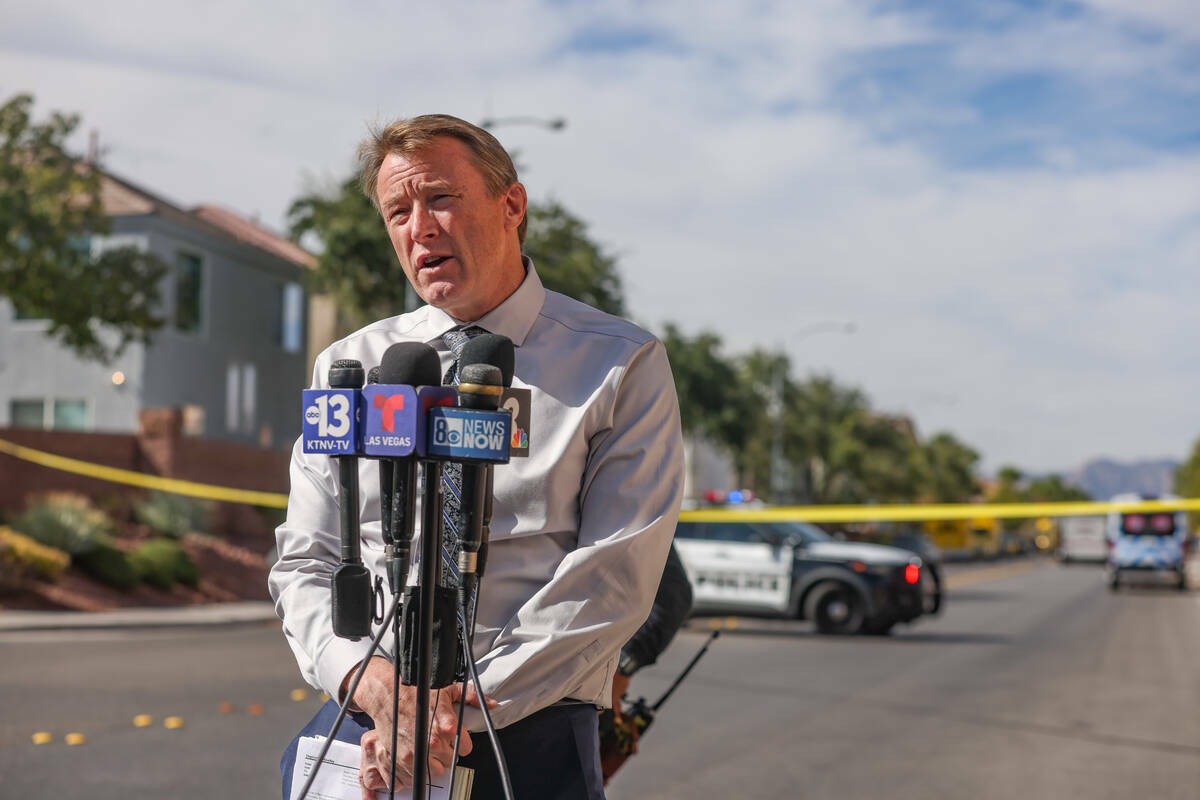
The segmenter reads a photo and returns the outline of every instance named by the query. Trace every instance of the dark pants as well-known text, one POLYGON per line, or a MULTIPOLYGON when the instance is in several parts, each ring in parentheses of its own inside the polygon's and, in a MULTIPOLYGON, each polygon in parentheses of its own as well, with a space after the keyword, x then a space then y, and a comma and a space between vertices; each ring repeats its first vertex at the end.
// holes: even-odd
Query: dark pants
MULTIPOLYGON (((592 705, 574 704, 547 708, 497 731, 517 800, 604 800, 603 781, 600 768, 596 709, 592 705)), ((459 763, 475 770, 472 800, 503 800, 504 796, 492 748, 486 733, 473 733, 471 755, 459 758, 459 763)), ((283 800, 290 799, 292 776, 299 738, 303 736, 327 735, 337 714, 337 706, 329 700, 285 749, 280 765, 283 784, 283 800)), ((363 733, 373 726, 366 715, 346 716, 335 738, 358 745, 363 733)))

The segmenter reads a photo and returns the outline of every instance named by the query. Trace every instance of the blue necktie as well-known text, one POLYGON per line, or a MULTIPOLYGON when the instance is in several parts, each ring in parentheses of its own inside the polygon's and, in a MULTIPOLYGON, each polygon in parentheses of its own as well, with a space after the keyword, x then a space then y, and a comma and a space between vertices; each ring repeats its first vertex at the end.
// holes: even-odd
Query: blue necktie
MULTIPOLYGON (((458 524, 461 504, 462 471, 460 463, 448 462, 443 465, 441 476, 443 495, 443 514, 444 531, 442 547, 442 585, 449 588, 457 588, 460 582, 457 555, 459 540, 458 524)), ((488 331, 476 325, 449 330, 442 338, 453 354, 454 358, 443 379, 443 385, 458 386, 458 367, 463 349, 471 339, 488 331)))

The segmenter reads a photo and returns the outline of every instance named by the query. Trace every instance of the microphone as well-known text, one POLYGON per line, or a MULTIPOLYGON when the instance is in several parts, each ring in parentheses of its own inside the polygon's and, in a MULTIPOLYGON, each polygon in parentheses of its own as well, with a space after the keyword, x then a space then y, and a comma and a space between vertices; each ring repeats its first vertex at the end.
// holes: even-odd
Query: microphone
MULTIPOLYGON (((386 546, 392 544, 391 510, 393 487, 393 462, 387 459, 379 459, 378 464, 380 489, 381 531, 383 541, 386 546)), ((367 373, 366 383, 369 387, 380 383, 380 366, 371 368, 367 373)))
MULTIPOLYGON (((462 466, 462 497, 459 520, 460 545, 458 564, 461 576, 459 591, 459 603, 466 609, 482 575, 489 533, 492 504, 493 462, 464 462, 462 466)), ((480 416, 498 412, 504 388, 511 385, 515 362, 515 347, 508 337, 492 334, 483 334, 471 340, 463 349, 460 360, 458 392, 460 408, 481 412, 480 416)))
MULTIPOLYGON (((387 483, 386 495, 381 491, 381 507, 390 585, 393 593, 404 590, 411 557, 411 545, 415 529, 417 488, 417 459, 411 450, 407 456, 380 458, 381 490, 385 479, 387 483)), ((438 384, 441 372, 438 355, 433 348, 423 343, 403 342, 391 345, 384 354, 379 368, 380 385, 409 387, 409 393, 399 394, 413 404, 411 437, 415 446, 416 430, 420 425, 421 410, 416 407, 416 395, 410 387, 438 384)), ((381 410, 400 405, 391 399, 398 395, 391 395, 378 405, 381 410)), ((395 411, 405 410, 401 405, 395 411)))
MULTIPOLYGON (((358 498, 358 468, 357 447, 352 447, 351 451, 334 456, 338 464, 340 506, 340 563, 333 573, 331 581, 332 622, 334 635, 353 640, 357 640, 370 634, 372 596, 370 574, 361 561, 358 498)), ((329 369, 328 380, 331 390, 352 390, 355 398, 365 379, 362 364, 356 360, 347 359, 334 362, 329 369)), ((344 408, 340 418, 333 398, 329 399, 328 406, 333 412, 334 424, 339 430, 346 415, 344 408)), ((351 401, 354 407, 354 420, 358 418, 357 402, 351 401)))

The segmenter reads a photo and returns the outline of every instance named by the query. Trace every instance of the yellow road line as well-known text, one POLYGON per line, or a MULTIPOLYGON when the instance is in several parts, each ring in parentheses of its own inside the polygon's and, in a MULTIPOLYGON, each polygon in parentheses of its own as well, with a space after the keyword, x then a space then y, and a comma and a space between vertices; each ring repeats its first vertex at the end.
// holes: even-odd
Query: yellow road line
POLYGON ((111 467, 57 455, 0 440, 0 452, 38 465, 102 480, 200 498, 275 508, 287 508, 287 494, 231 488, 150 475, 134 471, 111 467))
POLYGON ((944 585, 947 590, 957 589, 972 585, 994 581, 1026 573, 1043 566, 1042 562, 1032 562, 1028 561, 979 569, 948 576, 944 581, 944 585))

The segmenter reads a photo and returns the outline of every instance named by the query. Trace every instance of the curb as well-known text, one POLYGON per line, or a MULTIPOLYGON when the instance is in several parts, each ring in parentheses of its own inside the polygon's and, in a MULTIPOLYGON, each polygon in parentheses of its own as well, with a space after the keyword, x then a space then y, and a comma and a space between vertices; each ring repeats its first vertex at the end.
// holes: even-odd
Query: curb
POLYGON ((273 604, 266 602, 235 602, 182 607, 158 608, 133 608, 98 612, 1 610, 0 615, 0 632, 127 629, 145 629, 239 625, 264 623, 270 621, 279 622, 273 604))

